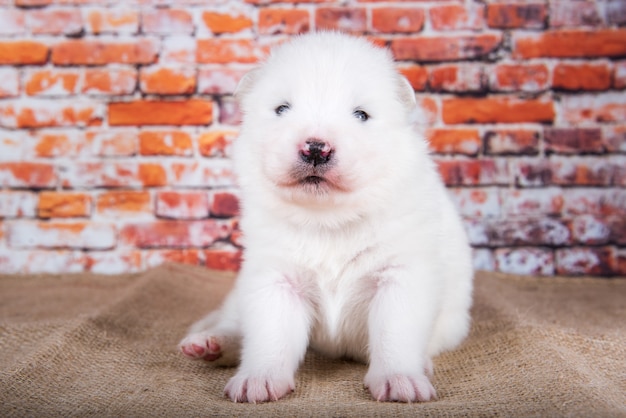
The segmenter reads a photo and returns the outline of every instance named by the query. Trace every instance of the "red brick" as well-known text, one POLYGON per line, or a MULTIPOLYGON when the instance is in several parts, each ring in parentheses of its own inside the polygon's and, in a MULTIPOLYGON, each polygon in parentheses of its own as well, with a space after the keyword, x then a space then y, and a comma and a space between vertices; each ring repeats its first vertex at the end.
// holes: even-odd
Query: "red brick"
POLYGON ((178 219, 198 219, 207 218, 209 213, 209 202, 207 192, 203 191, 161 191, 157 193, 156 206, 156 214, 160 217, 178 219))
POLYGON ((214 34, 232 33, 236 33, 253 27, 253 20, 247 15, 234 12, 232 13, 224 13, 212 11, 205 11, 202 15, 202 19, 207 28, 214 34))
MULTIPOLYGON (((0 218, 11 218, 34 217, 36 213, 37 199, 38 195, 36 193, 25 191, 0 191, 0 218)), ((0 233, 1 235, 2 227, 0 223, 0 233)), ((0 235, 0 241, 2 238, 0 235)))
POLYGON ((473 188, 461 187, 449 189, 450 194, 458 209, 460 214, 465 217, 479 217, 481 218, 499 216, 501 212, 501 207, 500 194, 498 188, 473 188))
POLYGON ((137 132, 133 130, 119 130, 107 129, 100 131, 91 131, 86 134, 88 139, 93 145, 93 153, 98 156, 103 157, 108 157, 131 156, 137 154, 138 148, 137 132))
POLYGON ((230 157, 232 143, 239 131, 229 130, 220 130, 218 131, 210 131, 204 132, 199 136, 198 141, 199 151, 202 156, 209 157, 230 157))
POLYGON ((246 69, 241 69, 225 67, 200 68, 198 74, 198 94, 225 95, 232 95, 235 91, 238 84, 241 79, 248 70, 246 69))
POLYGON ((544 134, 545 150, 549 153, 575 154, 584 153, 601 153, 605 151, 602 135, 602 131, 598 128, 546 128, 544 134))
POLYGON ((417 37, 402 37, 391 39, 391 49, 396 59, 401 60, 430 61, 433 62, 439 61, 460 60, 475 59, 485 57, 496 50, 499 46, 501 42, 501 36, 494 34, 483 34, 477 35, 438 36, 436 37, 429 36, 417 37))
POLYGON ((577 244, 594 245, 607 244, 611 237, 611 230, 605 218, 600 218, 593 215, 582 215, 574 218, 571 223, 571 229, 574 240, 577 244))
POLYGON ((547 16, 547 12, 546 5, 541 3, 522 3, 512 4, 508 3, 492 3, 487 6, 487 19, 489 27, 505 29, 519 28, 530 29, 539 29, 545 27, 547 16))
POLYGON ((514 217, 528 217, 551 216, 558 216, 562 213, 564 205, 563 191, 559 188, 550 187, 552 188, 530 189, 507 189, 501 191, 502 199, 502 212, 505 218, 514 217))
POLYGON ((553 102, 540 99, 530 99, 524 100, 520 99, 496 97, 489 97, 487 98, 452 98, 443 100, 442 114, 444 122, 448 124, 469 123, 518 123, 527 122, 544 123, 553 122, 555 115, 555 111, 553 102))
POLYGON ((245 39, 212 39, 201 39, 197 41, 196 60, 199 63, 212 63, 217 64, 240 63, 255 63, 267 55, 268 47, 256 44, 254 41, 245 39))
POLYGON ((98 249, 103 250, 113 248, 116 244, 116 229, 113 225, 104 223, 80 222, 65 223, 57 222, 20 222, 9 225, 9 233, 8 242, 10 247, 15 248, 63 248, 86 249, 98 249))
POLYGON ((43 192, 39 194, 38 215, 41 218, 56 218, 79 217, 86 217, 90 216, 91 210, 91 199, 90 195, 83 193, 49 192, 43 192))
POLYGON ((513 41, 514 46, 513 51, 514 58, 523 59, 543 57, 573 58, 610 57, 618 57, 626 55, 626 29, 612 29, 584 30, 565 30, 544 32, 539 34, 528 34, 524 33, 514 34, 513 41))
POLYGON ((626 61, 615 62, 614 69, 614 76, 613 87, 617 89, 622 89, 626 88, 626 61))
POLYGON ((415 91, 424 91, 426 88, 428 80, 428 70, 424 67, 417 65, 403 65, 398 67, 398 71, 406 78, 415 91))
POLYGON ((487 235, 489 238, 489 246, 558 246, 569 245, 572 241, 571 234, 566 222, 558 219, 540 216, 538 217, 530 217, 526 216, 525 218, 501 219, 486 222, 487 235))
POLYGON ((482 66, 470 64, 462 65, 448 65, 434 68, 430 70, 429 83, 430 89, 435 91, 458 92, 476 92, 484 89, 483 78, 483 71, 482 66))
POLYGON ((556 28, 589 26, 593 27, 600 26, 604 22, 598 13, 597 3, 593 0, 589 1, 554 0, 549 2, 550 26, 556 28))
POLYGON ((212 216, 219 217, 234 217, 239 215, 240 208, 239 197, 237 194, 231 191, 213 191, 210 195, 210 212, 212 216))
POLYGON ((453 159, 435 159, 442 177, 446 185, 451 186, 462 186, 489 185, 508 184, 509 180, 508 175, 508 168, 505 160, 487 159, 475 159, 469 160, 453 159))
POLYGON ((605 217, 597 218, 608 226, 610 236, 609 240, 614 243, 622 246, 626 245, 626 216, 618 214, 619 215, 610 215, 605 217))
POLYGON ((154 250, 144 251, 143 257, 147 269, 158 266, 165 263, 179 263, 193 265, 200 265, 200 255, 198 250, 191 250, 187 249, 185 250, 154 250))
POLYGON ((170 184, 175 187, 231 187, 235 185, 235 177, 232 168, 232 164, 230 160, 218 159, 210 159, 197 162, 183 163, 174 162, 169 165, 168 170, 170 174, 170 184))
POLYGON ((14 0, 15 6, 21 7, 38 6, 44 6, 52 4, 54 0, 14 0))
POLYGON ((12 41, 4 40, 0 42, 0 65, 41 65, 46 63, 48 59, 49 49, 47 45, 41 42, 25 40, 12 41))
POLYGON ((334 30, 356 34, 361 34, 365 32, 367 28, 367 18, 365 8, 345 7, 320 7, 315 9, 315 25, 318 30, 334 30))
POLYGON ((189 133, 181 131, 142 131, 139 135, 139 154, 144 155, 181 156, 191 156, 193 153, 192 139, 189 133))
POLYGON ((225 271, 237 271, 240 269, 242 260, 242 251, 237 249, 211 249, 204 251, 206 261, 205 266, 211 269, 225 271))
POLYGON ((600 64, 570 64, 560 63, 554 69, 553 86, 555 89, 572 90, 582 90, 597 91, 606 90, 611 87, 612 79, 611 71, 606 63, 600 64))
POLYGON ((554 255, 551 249, 539 248, 502 248, 495 250, 495 257, 497 270, 505 273, 523 275, 538 275, 549 276, 554 275, 555 268, 554 261, 554 255))
POLYGON ((165 101, 139 100, 131 102, 125 102, 109 103, 108 107, 109 119, 109 124, 113 126, 136 125, 207 125, 211 123, 213 118, 213 102, 201 99, 190 99, 183 101, 165 101))
POLYGON ((564 121, 573 125, 577 125, 587 122, 623 122, 626 118, 626 95, 619 92, 611 92, 602 94, 590 95, 575 95, 565 96, 562 98, 561 109, 562 117, 564 121))
POLYGON ((84 254, 85 270, 99 274, 119 274, 133 272, 138 272, 143 270, 143 261, 141 252, 135 250, 125 251, 91 251, 84 254))
POLYGON ((117 8, 106 9, 104 8, 98 8, 96 9, 89 9, 86 15, 86 23, 88 32, 95 34, 108 33, 117 33, 134 34, 138 33, 139 27, 139 15, 137 11, 133 10, 117 8))
POLYGON ((0 35, 24 35, 27 30, 25 20, 25 15, 24 11, 15 9, 3 9, 0 15, 0 35))
POLYGON ((149 94, 172 95, 189 94, 195 92, 196 88, 196 71, 192 68, 167 66, 155 66, 142 68, 140 72, 140 86, 142 91, 149 94))
POLYGON ((0 103, 0 126, 12 128, 35 128, 65 126, 82 126, 99 125, 102 119, 101 109, 97 103, 81 100, 36 100, 32 99, 27 101, 20 101, 0 103))
POLYGON ((569 248, 557 249, 555 254, 556 258, 557 274, 564 275, 579 275, 608 276, 614 274, 614 267, 613 262, 614 256, 613 249, 609 247, 591 248, 578 247, 576 248, 569 248))
POLYGON ((607 22, 610 25, 624 25, 626 22, 626 4, 622 1, 614 1, 616 0, 604 3, 600 3, 604 8, 605 13, 607 22))
POLYGON ((80 77, 80 73, 75 70, 48 70, 37 70, 27 73, 24 88, 26 94, 33 96, 39 95, 46 96, 73 95, 78 92, 78 84, 80 77))
POLYGON ((439 120, 440 107, 439 100, 431 95, 421 95, 416 97, 417 103, 417 107, 420 112, 420 123, 430 126, 437 124, 439 120))
POLYGON ((489 130, 484 134, 485 153, 491 155, 535 155, 539 153, 539 132, 533 130, 515 129, 499 129, 495 130, 489 130))
POLYGON ((491 85, 492 89, 496 91, 516 91, 535 92, 544 90, 549 88, 549 70, 545 64, 530 64, 526 65, 514 64, 497 64, 494 69, 494 76, 491 85))
POLYGON ((259 34, 265 35, 272 34, 294 34, 305 33, 310 30, 310 16, 308 10, 300 9, 284 9, 262 8, 259 10, 258 25, 259 34))
POLYGON ((433 6, 430 10, 430 18, 433 29, 442 31, 457 30, 481 30, 484 26, 484 5, 480 4, 471 3, 468 5, 453 4, 438 6, 433 6))
POLYGON ((123 41, 112 38, 108 40, 84 39, 78 39, 62 41, 53 46, 51 60, 56 65, 104 65, 114 63, 139 64, 150 64, 156 61, 159 47, 158 42, 153 39, 141 38, 123 41))
POLYGON ((22 188, 47 188, 54 187, 57 183, 57 177, 54 165, 46 163, 30 162, 0 162, 0 183, 3 187, 22 188))
POLYGON ((604 131, 605 145, 608 152, 620 153, 626 153, 626 125, 611 125, 604 127, 604 131))
POLYGON ((569 188, 563 190, 564 198, 564 213, 571 215, 578 215, 591 214, 603 217, 615 216, 626 217, 626 190, 615 188, 569 188))
POLYGON ((481 147, 481 139, 478 130, 474 129, 445 129, 439 128, 429 130, 426 135, 429 142, 430 148, 433 152, 443 154, 454 154, 477 155, 481 147))
POLYGON ((619 164, 614 164, 605 158, 591 157, 554 157, 550 159, 551 183, 564 186, 580 185, 585 186, 609 186, 614 184, 614 180, 620 169, 619 164))
POLYGON ((123 227, 120 234, 120 240, 126 245, 131 245, 140 248, 158 248, 162 247, 177 248, 208 247, 218 240, 227 239, 232 230, 232 225, 230 222, 207 219, 208 220, 188 221, 161 221, 141 223, 132 223, 123 227))
POLYGON ((44 34, 51 35, 76 35, 81 33, 83 29, 83 23, 81 14, 79 8, 63 9, 45 9, 39 9, 29 10, 26 15, 27 24, 31 32, 36 35, 40 35, 44 34))
POLYGON ((18 70, 15 68, 8 67, 0 68, 0 98, 16 97, 19 93, 20 87, 20 79, 18 70))
POLYGON ((152 215, 153 208, 151 194, 147 191, 121 190, 119 191, 110 191, 102 193, 97 196, 96 205, 96 210, 99 215, 115 218, 120 217, 128 217, 148 215, 152 215))
POLYGON ((137 83, 137 70, 129 68, 109 68, 105 69, 86 69, 84 82, 82 88, 82 93, 90 95, 125 95, 132 94, 135 90, 137 83))
POLYGON ((192 34, 194 30, 193 18, 188 11, 180 9, 173 9, 166 8, 162 9, 151 9, 145 10, 142 14, 142 29, 144 33, 165 35, 176 34, 192 34))
POLYGON ((384 8, 376 8, 372 9, 372 28, 374 32, 383 33, 415 33, 421 31, 424 25, 425 15, 423 9, 413 8, 382 7, 384 8))

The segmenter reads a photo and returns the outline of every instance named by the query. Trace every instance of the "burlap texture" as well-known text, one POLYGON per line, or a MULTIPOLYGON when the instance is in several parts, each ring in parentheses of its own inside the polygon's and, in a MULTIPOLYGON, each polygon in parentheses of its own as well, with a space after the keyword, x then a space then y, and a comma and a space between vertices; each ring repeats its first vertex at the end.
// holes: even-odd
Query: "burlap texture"
POLYGON ((296 377, 297 391, 280 402, 254 405, 231 403, 221 393, 234 368, 216 369, 183 358, 175 347, 188 325, 219 303, 234 277, 190 266, 168 265, 144 273, 110 277, 90 274, 55 276, 0 276, 0 416, 46 417, 51 416, 150 416, 461 416, 626 416, 626 279, 529 278, 480 273, 476 277, 474 320, 470 337, 459 349, 436 358, 434 383, 440 399, 421 404, 379 403, 372 401, 361 383, 367 367, 346 361, 328 360, 310 352, 296 377))

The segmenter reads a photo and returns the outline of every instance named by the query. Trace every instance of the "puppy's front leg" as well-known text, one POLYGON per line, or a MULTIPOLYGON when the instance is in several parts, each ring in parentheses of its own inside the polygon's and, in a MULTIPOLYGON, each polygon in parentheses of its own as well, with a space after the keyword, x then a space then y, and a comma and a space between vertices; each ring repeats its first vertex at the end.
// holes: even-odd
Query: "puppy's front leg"
POLYGON ((309 302, 294 279, 284 277, 255 277, 250 285, 256 287, 243 294, 241 303, 242 317, 243 342, 241 363, 237 373, 226 385, 225 392, 234 402, 248 402, 252 403, 277 400, 295 389, 294 375, 306 351, 311 318, 309 302))
POLYGON ((370 364, 365 379, 365 384, 374 398, 379 401, 400 401, 404 402, 427 401, 436 398, 436 393, 425 372, 431 368, 430 359, 426 358, 426 349, 432 328, 437 297, 430 289, 416 287, 415 282, 416 276, 411 283, 409 277, 383 277, 376 281, 376 292, 371 302, 368 323, 370 364))

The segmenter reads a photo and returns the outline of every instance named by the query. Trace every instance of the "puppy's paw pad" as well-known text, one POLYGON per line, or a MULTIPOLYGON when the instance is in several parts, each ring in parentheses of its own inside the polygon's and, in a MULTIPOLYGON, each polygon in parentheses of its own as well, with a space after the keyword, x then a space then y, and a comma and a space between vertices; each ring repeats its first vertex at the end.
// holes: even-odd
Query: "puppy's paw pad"
POLYGON ((257 403, 262 402, 275 401, 285 396, 290 393, 296 388, 293 379, 286 378, 264 377, 250 377, 237 373, 228 383, 225 388, 224 393, 234 402, 242 402, 257 403))
POLYGON ((368 388, 372 396, 378 401, 394 401, 405 402, 428 401, 436 399, 436 392, 429 380, 425 375, 418 375, 412 376, 397 374, 396 375, 380 376, 376 377, 370 376, 366 376, 365 384, 368 388))
POLYGON ((211 336, 201 333, 196 333, 190 335, 183 339, 179 345, 181 352, 187 357, 196 360, 201 359, 207 361, 214 361, 218 359, 222 356, 222 349, 219 337, 211 336))

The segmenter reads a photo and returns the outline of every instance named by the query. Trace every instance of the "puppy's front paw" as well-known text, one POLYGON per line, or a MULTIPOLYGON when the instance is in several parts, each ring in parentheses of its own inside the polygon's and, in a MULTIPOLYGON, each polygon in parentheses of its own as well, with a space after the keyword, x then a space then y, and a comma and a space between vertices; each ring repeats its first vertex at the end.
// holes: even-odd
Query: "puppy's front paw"
POLYGON ((369 390, 372 396, 378 401, 397 401, 404 402, 427 401, 432 400, 436 398, 436 391, 425 374, 417 375, 391 374, 387 375, 382 374, 378 375, 368 372, 365 378, 365 385, 369 390))
POLYGON ((293 378, 279 378, 271 376, 259 377, 248 376, 238 372, 228 383, 225 388, 225 394, 234 402, 246 402, 255 403, 260 402, 275 401, 283 397, 295 389, 293 378))
POLYGON ((200 359, 211 362, 219 359, 222 355, 222 345, 219 337, 209 336, 203 333, 195 333, 189 335, 183 339, 179 345, 181 352, 186 356, 192 359, 200 359))

